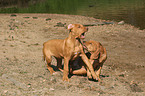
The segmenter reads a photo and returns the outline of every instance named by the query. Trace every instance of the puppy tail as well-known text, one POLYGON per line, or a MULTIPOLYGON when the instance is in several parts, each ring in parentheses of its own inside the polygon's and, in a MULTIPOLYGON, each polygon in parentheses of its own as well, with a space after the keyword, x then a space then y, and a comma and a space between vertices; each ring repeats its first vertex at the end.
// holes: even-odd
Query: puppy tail
POLYGON ((46 55, 43 49, 43 61, 47 60, 46 59, 46 55))

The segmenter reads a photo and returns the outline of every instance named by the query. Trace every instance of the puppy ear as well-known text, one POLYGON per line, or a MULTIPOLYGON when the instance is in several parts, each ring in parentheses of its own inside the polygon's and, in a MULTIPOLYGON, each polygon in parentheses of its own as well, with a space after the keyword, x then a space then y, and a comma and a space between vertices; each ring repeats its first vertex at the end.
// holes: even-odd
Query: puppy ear
POLYGON ((69 24, 68 26, 68 30, 72 29, 74 26, 73 24, 69 24))

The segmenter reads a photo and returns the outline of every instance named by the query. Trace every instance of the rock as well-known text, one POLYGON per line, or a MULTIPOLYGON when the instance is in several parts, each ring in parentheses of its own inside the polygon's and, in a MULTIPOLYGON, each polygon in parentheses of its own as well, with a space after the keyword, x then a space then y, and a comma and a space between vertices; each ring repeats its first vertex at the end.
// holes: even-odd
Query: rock
POLYGON ((52 88, 48 89, 51 91, 54 91, 54 89, 52 88))
POLYGON ((124 21, 120 21, 119 23, 118 21, 118 25, 122 25, 126 23, 124 21))
POLYGON ((25 18, 31 18, 29 17, 22 17, 25 18))
POLYGON ((34 19, 38 19, 38 17, 31 17, 34 19))
POLYGON ((53 26, 56 27, 65 27, 66 23, 62 24, 64 23, 58 22, 57 25, 53 26))
POLYGON ((114 22, 102 22, 105 24, 114 24, 114 22))
POLYGON ((125 77, 124 74, 120 74, 119 77, 125 77))
POLYGON ((47 18, 46 21, 52 20, 51 19, 51 18, 47 18))
POLYGON ((97 22, 93 23, 83 24, 85 26, 96 26, 108 24, 114 24, 114 22, 97 22))
POLYGON ((18 15, 12 14, 11 13, 11 17, 16 17, 18 15))

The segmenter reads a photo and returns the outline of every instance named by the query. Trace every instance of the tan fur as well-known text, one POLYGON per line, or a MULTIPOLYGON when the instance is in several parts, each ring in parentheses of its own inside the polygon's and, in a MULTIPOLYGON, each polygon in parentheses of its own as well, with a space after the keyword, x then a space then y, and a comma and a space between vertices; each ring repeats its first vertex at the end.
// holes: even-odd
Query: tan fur
MULTIPOLYGON (((107 58, 107 54, 106 49, 102 46, 100 42, 94 41, 90 40, 92 41, 86 41, 84 44, 86 48, 87 46, 87 50, 88 50, 90 54, 89 58, 91 59, 89 59, 91 63, 92 64, 94 69, 96 72, 97 78, 98 76, 98 81, 101 81, 100 76, 101 71, 103 64, 106 60, 107 58)), ((92 78, 90 73, 86 67, 83 61, 79 59, 77 59, 80 66, 80 69, 76 70, 72 70, 72 74, 81 75, 87 74, 89 78, 92 78)), ((72 67, 76 67, 74 66, 72 65, 72 67)), ((88 54, 89 53, 85 54, 88 55, 88 54)))
POLYGON ((50 40, 46 42, 43 44, 43 48, 44 60, 46 60, 47 63, 47 67, 51 74, 53 74, 55 72, 51 66, 52 55, 53 56, 56 58, 57 62, 57 67, 62 71, 63 71, 63 80, 65 81, 69 81, 68 76, 69 69, 68 67, 69 61, 74 60, 76 58, 81 54, 81 57, 83 61, 84 61, 88 68, 91 73, 92 76, 95 80, 97 77, 95 73, 92 65, 85 54, 83 50, 83 48, 82 44, 81 45, 80 41, 83 42, 82 41, 84 37, 84 33, 87 32, 88 29, 82 25, 80 24, 69 24, 68 27, 68 29, 70 32, 68 37, 64 39, 58 39, 50 40), (61 66, 62 68, 62 60, 64 57, 64 70, 63 70, 62 70, 61 66))

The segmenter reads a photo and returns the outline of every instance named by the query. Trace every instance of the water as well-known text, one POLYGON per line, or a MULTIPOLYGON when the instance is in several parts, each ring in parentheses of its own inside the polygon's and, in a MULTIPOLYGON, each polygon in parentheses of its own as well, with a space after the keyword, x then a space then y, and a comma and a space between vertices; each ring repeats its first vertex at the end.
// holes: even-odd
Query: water
POLYGON ((145 0, 11 0, 11 2, 8 1, 10 0, 5 0, 5 4, 0 1, 0 13, 51 13, 64 14, 81 15, 93 17, 99 19, 109 20, 120 21, 125 21, 125 22, 140 28, 141 29, 145 29, 145 0))

